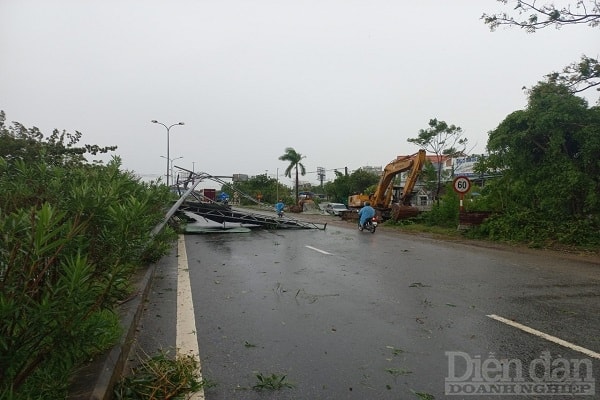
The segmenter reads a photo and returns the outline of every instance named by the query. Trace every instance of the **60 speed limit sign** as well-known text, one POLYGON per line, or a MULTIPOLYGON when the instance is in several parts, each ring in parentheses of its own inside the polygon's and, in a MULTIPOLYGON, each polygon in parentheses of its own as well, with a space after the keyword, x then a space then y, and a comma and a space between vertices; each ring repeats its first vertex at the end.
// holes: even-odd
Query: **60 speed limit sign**
POLYGON ((458 176, 460 177, 456 177, 453 181, 453 187, 456 192, 461 194, 465 194, 466 193, 470 190, 471 184, 470 180, 466 177, 462 176, 458 176))

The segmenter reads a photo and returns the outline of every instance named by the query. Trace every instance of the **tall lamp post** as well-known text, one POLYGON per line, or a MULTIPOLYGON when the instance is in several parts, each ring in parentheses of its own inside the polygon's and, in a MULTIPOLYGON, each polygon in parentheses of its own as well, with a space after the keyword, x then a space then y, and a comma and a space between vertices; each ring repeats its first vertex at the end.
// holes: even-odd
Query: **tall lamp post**
MULTIPOLYGON (((173 164, 175 160, 181 159, 184 157, 180 156, 182 157, 178 157, 171 159, 167 159, 170 163, 170 174, 168 171, 168 175, 172 178, 171 179, 173 183, 175 180, 175 178, 173 168, 173 164)), ((167 158, 164 156, 159 156, 162 158, 167 158)))
POLYGON ((184 125, 184 122, 179 122, 168 126, 165 124, 156 120, 152 120, 151 122, 157 124, 159 124, 165 127, 167 131, 167 154, 166 158, 167 160, 166 183, 168 187, 169 185, 169 173, 170 153, 170 139, 169 137, 171 128, 176 125, 184 125))

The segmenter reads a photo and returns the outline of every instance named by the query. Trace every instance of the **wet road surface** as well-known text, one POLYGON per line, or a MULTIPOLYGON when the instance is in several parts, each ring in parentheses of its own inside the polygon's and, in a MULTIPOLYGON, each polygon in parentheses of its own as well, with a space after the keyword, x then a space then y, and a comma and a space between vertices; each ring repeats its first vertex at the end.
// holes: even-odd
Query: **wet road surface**
MULTIPOLYGON (((477 381, 477 373, 503 380, 494 368, 521 363, 526 381, 547 375, 552 382, 561 380, 560 372, 550 364, 564 359, 571 367, 578 359, 592 374, 583 376, 583 381, 600 381, 600 360, 594 357, 600 350, 600 265, 511 251, 487 249, 396 234, 359 232, 345 227, 330 226, 325 230, 260 230, 237 234, 186 235, 186 244, 203 376, 217 385, 204 391, 207 399, 378 399, 445 398, 445 391, 456 390, 457 395, 448 398, 480 398, 484 395, 460 395, 460 390, 485 390, 485 385, 447 387, 449 376, 460 383, 477 381), (282 376, 295 387, 273 392, 253 390, 257 374, 282 376), (489 315, 497 315, 591 351, 585 354, 493 319, 489 315)), ((562 398, 534 393, 510 398, 562 398)), ((173 296, 167 289, 160 295, 173 296)), ((163 299, 161 308, 172 300, 163 299)), ((166 282, 170 269, 165 265, 166 282)))

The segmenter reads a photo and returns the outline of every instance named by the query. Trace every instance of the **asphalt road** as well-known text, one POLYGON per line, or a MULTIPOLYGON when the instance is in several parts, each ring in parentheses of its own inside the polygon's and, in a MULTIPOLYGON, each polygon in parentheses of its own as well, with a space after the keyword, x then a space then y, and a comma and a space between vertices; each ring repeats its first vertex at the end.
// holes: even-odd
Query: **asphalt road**
MULTIPOLYGON (((525 390, 533 393, 510 395, 513 399, 567 398, 557 391, 587 391, 587 398, 600 398, 600 301, 600 263, 571 260, 541 252, 486 248, 379 231, 374 234, 356 231, 351 223, 322 230, 254 230, 248 233, 186 235, 185 242, 203 377, 216 385, 205 390, 205 399, 360 399, 483 398, 487 390, 525 390), (276 391, 252 389, 261 382, 256 378, 274 376, 294 386, 276 391), (564 385, 567 377, 575 378, 575 385, 564 385)), ((172 256, 159 265, 156 281, 140 329, 140 348, 173 347, 174 311, 178 292, 172 256)))

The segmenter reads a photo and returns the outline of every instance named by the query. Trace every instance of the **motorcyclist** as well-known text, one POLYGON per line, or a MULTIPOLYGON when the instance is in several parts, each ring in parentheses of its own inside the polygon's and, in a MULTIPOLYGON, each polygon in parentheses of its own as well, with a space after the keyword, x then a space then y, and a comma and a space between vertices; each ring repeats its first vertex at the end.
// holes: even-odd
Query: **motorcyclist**
POLYGON ((375 212, 374 208, 370 206, 370 202, 366 201, 368 202, 365 202, 363 207, 359 210, 358 214, 359 218, 359 228, 363 230, 365 222, 368 220, 374 217, 375 216, 375 212))
POLYGON ((275 204, 275 209, 277 213, 277 215, 281 217, 283 214, 283 212, 285 205, 281 199, 279 199, 278 203, 275 204))

